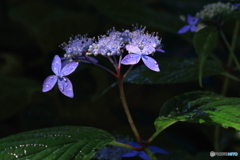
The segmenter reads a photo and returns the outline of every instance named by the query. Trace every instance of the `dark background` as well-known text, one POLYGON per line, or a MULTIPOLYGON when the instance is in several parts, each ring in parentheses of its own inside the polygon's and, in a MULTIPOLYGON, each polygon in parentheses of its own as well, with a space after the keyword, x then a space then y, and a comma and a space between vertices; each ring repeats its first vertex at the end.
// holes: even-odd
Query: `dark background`
MULTIPOLYGON (((0 106, 0 137, 5 137, 17 133, 40 128, 68 125, 89 126, 103 129, 113 134, 132 135, 120 101, 117 87, 112 88, 105 94, 99 97, 103 90, 111 85, 116 79, 103 70, 94 66, 81 63, 76 71, 69 77, 73 84, 75 97, 71 99, 61 94, 56 87, 48 93, 41 93, 41 86, 43 81, 47 76, 52 74, 51 67, 51 61, 56 54, 62 57, 65 52, 58 46, 64 42, 68 42, 70 36, 79 34, 94 37, 104 34, 113 27, 120 31, 124 29, 132 29, 132 24, 146 25, 148 32, 157 32, 163 43, 166 53, 158 53, 154 56, 158 58, 177 57, 197 57, 192 42, 193 32, 177 36, 176 32, 186 23, 179 18, 187 14, 193 15, 202 9, 203 5, 216 1, 208 0, 198 0, 194 1, 184 0, 124 0, 120 1, 110 0, 74 0, 70 1, 64 0, 0 0, 0 106)), ((200 90, 206 90, 221 93, 223 77, 219 75, 205 78, 204 87, 200 88, 197 81, 175 84, 145 85, 125 84, 126 96, 132 115, 141 133, 146 140, 155 130, 153 123, 158 116, 159 111, 164 102, 175 96, 189 91, 200 90)), ((208 152, 213 150, 214 127, 210 126, 185 123, 178 123, 168 128, 152 144, 173 152, 177 151, 193 156, 201 152, 208 152)), ((236 135, 234 130, 221 128, 221 143, 224 150, 240 152, 240 147, 233 135, 236 135)), ((227 96, 239 97, 239 84, 231 80, 227 96)), ((227 56, 227 50, 220 41, 216 51, 223 62, 227 56)), ((231 34, 233 25, 226 25, 224 29, 229 39, 231 34)), ((111 66, 105 61, 100 59, 100 63, 111 66)), ((240 50, 239 37, 236 50, 240 50)))

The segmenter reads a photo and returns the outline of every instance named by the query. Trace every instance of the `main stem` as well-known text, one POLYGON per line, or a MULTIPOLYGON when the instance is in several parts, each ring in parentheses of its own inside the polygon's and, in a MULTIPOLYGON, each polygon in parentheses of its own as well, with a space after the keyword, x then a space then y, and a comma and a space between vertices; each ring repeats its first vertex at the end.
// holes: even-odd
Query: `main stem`
POLYGON ((123 78, 119 75, 121 74, 117 74, 120 76, 118 78, 117 76, 119 88, 120 94, 120 98, 122 102, 124 110, 126 114, 128 121, 133 132, 139 144, 142 145, 142 140, 138 132, 133 120, 128 107, 125 97, 123 85, 123 78))

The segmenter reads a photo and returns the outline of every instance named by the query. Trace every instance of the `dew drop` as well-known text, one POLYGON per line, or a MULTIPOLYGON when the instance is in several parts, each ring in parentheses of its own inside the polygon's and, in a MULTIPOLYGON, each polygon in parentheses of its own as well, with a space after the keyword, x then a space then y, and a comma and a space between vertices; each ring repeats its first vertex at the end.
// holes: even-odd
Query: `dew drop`
POLYGON ((54 153, 58 152, 59 150, 59 148, 53 152, 54 153))
POLYGON ((17 158, 18 158, 18 155, 16 154, 12 154, 17 158))

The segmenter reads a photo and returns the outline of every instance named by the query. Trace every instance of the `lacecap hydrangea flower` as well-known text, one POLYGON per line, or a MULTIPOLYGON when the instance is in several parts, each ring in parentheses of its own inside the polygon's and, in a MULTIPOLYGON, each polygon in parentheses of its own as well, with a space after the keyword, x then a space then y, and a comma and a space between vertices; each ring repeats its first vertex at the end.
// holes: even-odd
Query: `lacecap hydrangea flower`
MULTIPOLYGON (((98 39, 93 38, 89 38, 85 36, 78 35, 74 37, 70 37, 69 43, 64 43, 60 46, 65 52, 64 57, 55 56, 52 63, 52 69, 55 74, 46 78, 44 82, 42 91, 46 92, 52 89, 56 82, 58 81, 58 86, 61 92, 65 95, 72 98, 73 96, 73 91, 72 84, 68 78, 64 77, 70 74, 75 70, 78 65, 78 62, 91 63, 97 65, 98 61, 90 55, 98 56, 98 55, 106 57, 115 56, 121 56, 121 58, 126 50, 129 53, 122 59, 120 63, 124 65, 135 65, 142 59, 145 65, 150 69, 154 71, 159 72, 160 70, 157 63, 150 55, 153 55, 155 51, 163 52, 161 43, 161 39, 154 33, 153 34, 145 33, 145 27, 143 28, 134 27, 133 31, 128 30, 118 31, 114 28, 108 31, 106 35, 99 36, 98 39)), ((119 62, 113 61, 111 62, 117 63, 119 62)))

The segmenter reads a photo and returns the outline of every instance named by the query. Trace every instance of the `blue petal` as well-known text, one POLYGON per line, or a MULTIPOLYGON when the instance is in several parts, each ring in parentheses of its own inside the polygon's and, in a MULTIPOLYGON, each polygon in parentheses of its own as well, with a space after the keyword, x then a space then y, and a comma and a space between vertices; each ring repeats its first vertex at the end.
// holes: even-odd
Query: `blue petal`
POLYGON ((140 157, 144 160, 151 160, 147 154, 143 151, 140 151, 138 155, 140 157))
POLYGON ((52 62, 52 70, 57 76, 60 72, 61 68, 61 60, 59 56, 57 55, 56 54, 52 62))
POLYGON ((159 147, 155 146, 148 146, 148 148, 152 151, 153 155, 155 153, 165 154, 169 154, 170 153, 165 150, 159 147))
POLYGON ((150 44, 146 44, 144 47, 142 51, 142 55, 148 55, 154 52, 155 52, 155 48, 149 43, 150 44))
POLYGON ((141 53, 141 51, 138 46, 130 45, 126 45, 126 50, 130 53, 142 54, 141 53))
POLYGON ((61 92, 66 96, 72 98, 74 97, 72 84, 70 80, 68 78, 64 77, 60 78, 58 78, 58 87, 61 92))
POLYGON ((179 29, 177 33, 180 34, 186 33, 190 28, 192 26, 188 25, 183 26, 181 29, 179 29))
POLYGON ((42 92, 46 92, 52 89, 56 83, 58 78, 56 75, 53 75, 49 76, 44 80, 42 88, 42 92))
POLYGON ((234 4, 235 7, 239 7, 240 5, 240 3, 238 3, 234 4))
POLYGON ((196 32, 196 26, 192 25, 190 29, 191 32, 196 32))
POLYGON ((194 19, 191 15, 187 15, 187 21, 190 25, 191 24, 193 19, 194 19))
POLYGON ((77 69, 78 63, 79 62, 69 62, 71 63, 67 63, 62 69, 60 73, 62 75, 60 76, 65 76, 71 74, 74 70, 75 72, 76 67, 77 69))
POLYGON ((139 154, 138 153, 137 151, 130 151, 132 152, 125 153, 120 156, 123 157, 133 157, 139 154))
POLYGON ((160 72, 160 70, 156 61, 152 58, 148 56, 142 56, 142 59, 145 65, 150 69, 157 72, 160 72))
POLYGON ((141 55, 137 54, 129 54, 125 56, 123 60, 122 58, 121 64, 128 65, 132 65, 136 64, 140 61, 141 57, 141 55))
POLYGON ((165 51, 163 49, 159 48, 157 49, 156 50, 156 51, 165 53, 165 51))
POLYGON ((137 147, 141 147, 140 146, 138 143, 134 142, 129 142, 131 143, 127 143, 130 145, 137 148, 137 147))
POLYGON ((198 22, 200 18, 198 17, 192 17, 191 15, 187 15, 187 22, 191 25, 196 25, 198 22))
POLYGON ((193 18, 191 24, 190 22, 191 25, 195 25, 199 22, 200 18, 199 17, 195 17, 194 20, 193 18))

